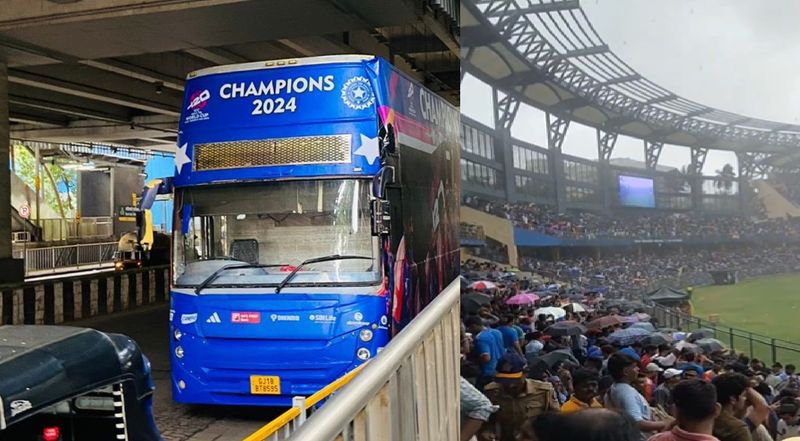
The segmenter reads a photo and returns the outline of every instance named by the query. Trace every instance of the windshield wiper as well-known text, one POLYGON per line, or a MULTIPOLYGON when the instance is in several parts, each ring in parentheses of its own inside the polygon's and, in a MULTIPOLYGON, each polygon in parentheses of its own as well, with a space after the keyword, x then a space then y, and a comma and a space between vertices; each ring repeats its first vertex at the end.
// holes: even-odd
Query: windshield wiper
POLYGON ((353 255, 344 255, 335 254, 316 258, 308 259, 299 264, 277 287, 275 293, 277 294, 290 282, 303 266, 310 264, 330 261, 350 259, 359 259, 372 260, 373 257, 353 255))
POLYGON ((224 272, 228 270, 237 269, 257 268, 261 268, 280 267, 287 266, 287 264, 271 264, 267 265, 259 264, 248 264, 237 264, 227 265, 220 268, 213 273, 204 280, 195 290, 195 294, 198 294, 220 276, 224 272))

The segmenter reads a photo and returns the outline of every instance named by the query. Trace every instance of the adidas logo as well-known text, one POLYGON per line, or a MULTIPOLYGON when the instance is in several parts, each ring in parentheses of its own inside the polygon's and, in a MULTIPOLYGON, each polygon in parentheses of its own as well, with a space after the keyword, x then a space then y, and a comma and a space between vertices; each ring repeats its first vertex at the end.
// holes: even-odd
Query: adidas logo
POLYGON ((215 312, 205 321, 208 323, 221 323, 221 320, 217 312, 215 312))

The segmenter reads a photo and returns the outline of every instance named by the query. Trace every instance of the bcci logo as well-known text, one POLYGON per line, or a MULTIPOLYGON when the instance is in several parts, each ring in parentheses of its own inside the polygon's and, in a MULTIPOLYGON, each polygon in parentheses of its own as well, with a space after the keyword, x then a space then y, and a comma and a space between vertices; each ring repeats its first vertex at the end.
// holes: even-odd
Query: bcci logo
POLYGON ((356 110, 362 110, 368 108, 374 103, 375 99, 369 83, 367 79, 361 76, 357 76, 350 79, 345 82, 342 88, 341 96, 344 103, 349 107, 356 110))

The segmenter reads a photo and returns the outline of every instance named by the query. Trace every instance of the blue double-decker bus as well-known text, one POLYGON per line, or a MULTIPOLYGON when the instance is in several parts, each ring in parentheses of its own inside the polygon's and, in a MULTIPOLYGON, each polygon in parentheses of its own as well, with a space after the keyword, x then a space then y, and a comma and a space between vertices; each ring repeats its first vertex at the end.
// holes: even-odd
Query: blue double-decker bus
POLYGON ((349 55, 271 61, 210 68, 189 74, 180 122, 175 177, 175 217, 170 319, 173 395, 177 402, 236 405, 289 405, 293 396, 311 394, 374 356, 458 274, 459 114, 455 108, 378 57, 349 55))

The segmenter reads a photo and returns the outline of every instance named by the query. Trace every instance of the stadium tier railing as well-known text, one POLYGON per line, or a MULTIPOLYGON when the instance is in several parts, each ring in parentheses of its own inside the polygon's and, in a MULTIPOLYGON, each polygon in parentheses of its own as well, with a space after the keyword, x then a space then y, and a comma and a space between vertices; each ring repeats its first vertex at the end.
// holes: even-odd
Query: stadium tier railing
POLYGON ((762 361, 776 362, 800 364, 800 344, 793 342, 719 324, 714 320, 700 318, 662 305, 652 305, 650 315, 657 320, 658 327, 674 328, 687 332, 699 329, 710 329, 715 333, 714 337, 730 349, 744 353, 751 358, 756 358, 762 361))

